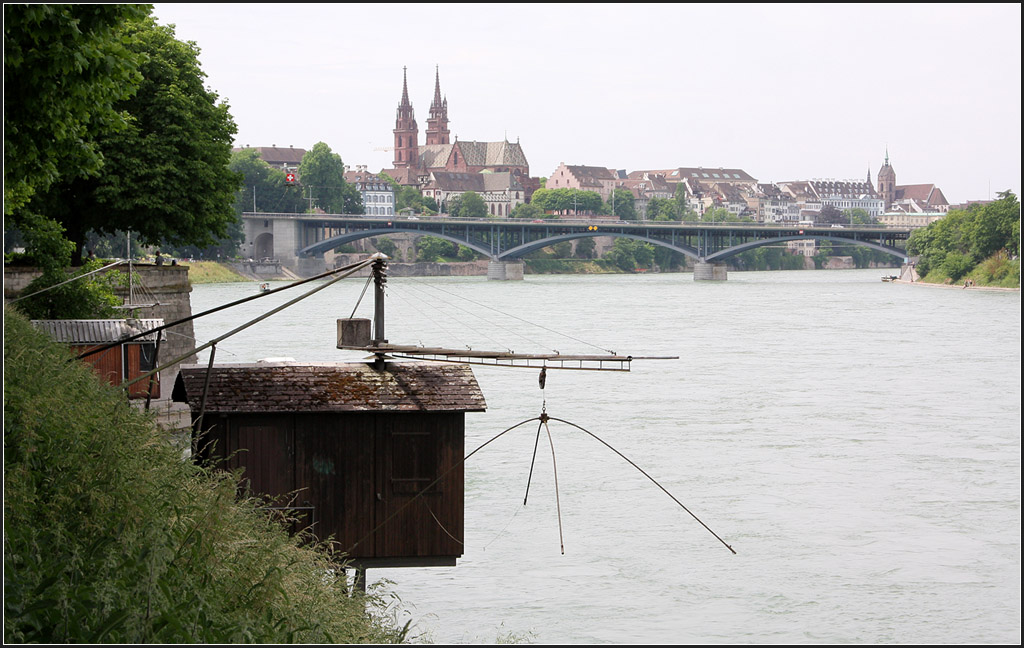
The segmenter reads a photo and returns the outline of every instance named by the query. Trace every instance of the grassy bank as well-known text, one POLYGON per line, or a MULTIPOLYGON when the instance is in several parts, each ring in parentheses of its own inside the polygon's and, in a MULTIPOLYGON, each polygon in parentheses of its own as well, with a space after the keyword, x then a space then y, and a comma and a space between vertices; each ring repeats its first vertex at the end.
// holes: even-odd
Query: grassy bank
POLYGON ((189 267, 189 279, 192 284, 225 283, 247 281, 250 279, 238 273, 226 265, 215 261, 195 261, 182 263, 189 267))
POLYGON ((962 285, 965 280, 970 280, 975 286, 982 287, 1020 288, 1020 259, 1008 259, 1006 254, 1002 252, 994 255, 976 266, 960 278, 954 280, 945 266, 940 266, 931 271, 921 280, 927 283, 954 285, 962 285))
POLYGON ((4 362, 4 642, 87 643, 325 643, 394 642, 403 634, 367 612, 367 605, 381 605, 377 597, 350 597, 337 565, 324 548, 315 550, 301 545, 258 509, 258 500, 238 500, 235 478, 186 462, 148 418, 127 403, 119 390, 101 384, 82 363, 71 360, 68 352, 32 329, 27 320, 9 309, 5 311, 4 362))

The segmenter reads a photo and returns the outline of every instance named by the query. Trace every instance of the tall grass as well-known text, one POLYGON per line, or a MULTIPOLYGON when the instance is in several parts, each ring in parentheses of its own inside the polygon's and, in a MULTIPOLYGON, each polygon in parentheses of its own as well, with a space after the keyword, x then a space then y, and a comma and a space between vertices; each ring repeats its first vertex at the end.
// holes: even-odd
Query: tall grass
POLYGON ((148 419, 128 404, 119 390, 102 385, 85 366, 31 328, 26 319, 7 309, 4 320, 4 642, 229 643, 250 642, 383 643, 403 640, 403 632, 374 610, 385 603, 374 596, 351 595, 338 564, 327 547, 305 547, 259 510, 256 500, 239 500, 234 478, 187 463, 148 419))

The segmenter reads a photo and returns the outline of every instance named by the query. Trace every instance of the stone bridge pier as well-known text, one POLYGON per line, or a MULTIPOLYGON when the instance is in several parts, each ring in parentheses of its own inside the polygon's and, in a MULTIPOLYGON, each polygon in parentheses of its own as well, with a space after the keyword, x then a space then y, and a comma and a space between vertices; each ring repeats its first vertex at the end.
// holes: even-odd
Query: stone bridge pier
POLYGON ((697 261, 694 265, 694 281, 723 281, 727 280, 727 267, 725 263, 710 263, 703 261, 697 261))
POLYGON ((487 280, 500 280, 504 281, 513 280, 524 280, 524 262, 520 260, 501 261, 493 257, 488 264, 487 280))

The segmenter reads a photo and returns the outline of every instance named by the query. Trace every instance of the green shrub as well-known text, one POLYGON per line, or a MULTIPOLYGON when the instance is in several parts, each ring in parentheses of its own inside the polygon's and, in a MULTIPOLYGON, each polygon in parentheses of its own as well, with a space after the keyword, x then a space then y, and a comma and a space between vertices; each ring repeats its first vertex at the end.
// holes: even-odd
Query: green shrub
POLYGON ((380 604, 378 597, 351 596, 339 566, 326 547, 305 547, 259 510, 258 500, 237 498, 236 480, 230 475, 212 472, 186 461, 149 419, 127 403, 120 390, 101 384, 84 364, 31 328, 27 320, 9 310, 5 314, 4 361, 4 642, 91 643, 391 642, 403 639, 403 632, 367 612, 366 604, 380 604))

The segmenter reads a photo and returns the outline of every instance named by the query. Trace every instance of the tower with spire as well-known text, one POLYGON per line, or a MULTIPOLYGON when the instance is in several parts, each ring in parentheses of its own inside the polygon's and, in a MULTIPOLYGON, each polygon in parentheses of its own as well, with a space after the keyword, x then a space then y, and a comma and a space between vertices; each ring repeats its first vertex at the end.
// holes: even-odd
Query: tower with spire
POLYGON ((418 164, 418 128, 415 118, 413 108, 409 100, 407 86, 407 70, 403 66, 403 89, 401 101, 397 109, 396 124, 394 131, 395 142, 393 163, 395 168, 415 168, 418 164))
POLYGON ((446 97, 442 98, 439 81, 439 67, 435 75, 435 88, 434 97, 431 105, 427 124, 426 137, 426 145, 450 144, 450 133, 448 127, 447 100, 446 97))
POLYGON ((877 176, 878 187, 877 192, 879 196, 884 202, 884 208, 887 212, 895 201, 896 195, 896 174, 889 161, 888 149, 886 147, 885 161, 877 176))

